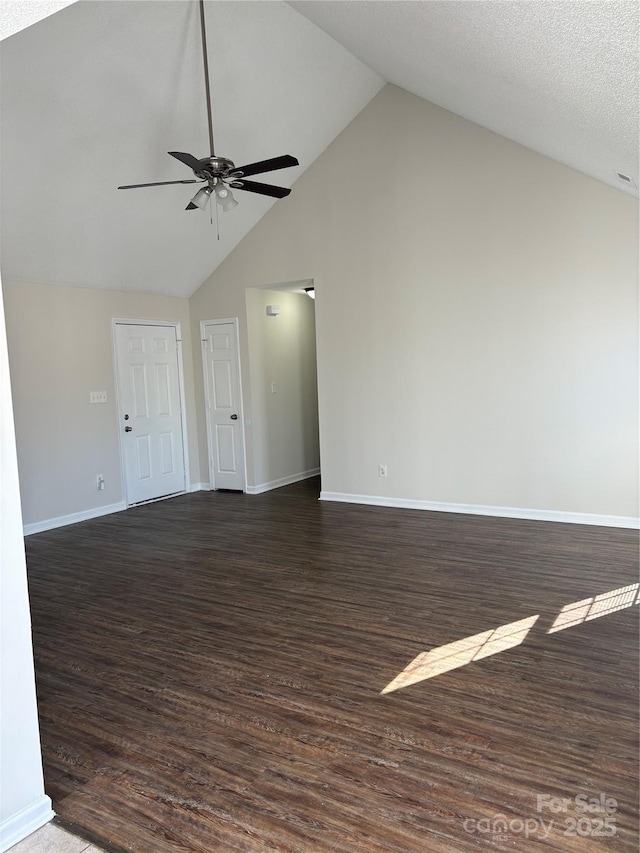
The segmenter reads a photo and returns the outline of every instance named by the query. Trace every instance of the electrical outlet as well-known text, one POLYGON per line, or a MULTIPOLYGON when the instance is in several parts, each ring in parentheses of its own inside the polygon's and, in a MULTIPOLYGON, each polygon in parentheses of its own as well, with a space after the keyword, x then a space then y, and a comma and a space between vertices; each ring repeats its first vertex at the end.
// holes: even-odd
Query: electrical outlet
POLYGON ((378 473, 379 477, 386 478, 387 476, 387 465, 381 464, 380 464, 378 469, 378 473))

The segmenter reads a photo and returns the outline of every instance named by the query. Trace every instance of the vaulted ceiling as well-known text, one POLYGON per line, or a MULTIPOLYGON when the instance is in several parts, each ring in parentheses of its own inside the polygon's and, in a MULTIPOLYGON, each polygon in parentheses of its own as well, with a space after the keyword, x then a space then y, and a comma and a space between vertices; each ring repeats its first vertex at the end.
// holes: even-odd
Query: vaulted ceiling
MULTIPOLYGON (((615 176, 620 171, 638 184, 638 8, 635 2, 508 1, 428 0, 421 2, 352 1, 258 2, 206 2, 216 151, 240 164, 288 153, 298 156, 301 165, 263 178, 289 187, 388 80, 395 84, 539 152, 634 195, 638 190, 615 176)), ((220 216, 219 231, 201 211, 184 212, 194 188, 182 185, 127 191, 115 190, 121 184, 191 178, 189 170, 167 155, 168 150, 188 151, 199 157, 209 154, 198 24, 197 5, 183 0, 82 0, 2 41, 2 274, 14 280, 190 295, 274 203, 287 203, 238 192, 239 207, 220 216)), ((32 3, 46 14, 65 4, 65 0, 32 3)), ((5 18, 18 3, 6 3, 5 18)))
MULTIPOLYGON (((239 207, 219 217, 220 240, 207 212, 184 210, 195 188, 182 185, 118 191, 118 185, 194 178, 191 171, 166 153, 173 149, 203 157, 209 154, 198 10, 197 3, 182 1, 81 0, 2 42, 2 273, 7 279, 190 295, 275 202, 267 197, 238 192, 239 207)), ((289 153, 297 157, 301 165, 265 178, 287 187, 320 154, 384 84, 381 78, 284 2, 206 2, 216 152, 239 165, 289 153)))
POLYGON ((560 0, 517 1, 491 0, 446 0, 442 2, 327 2, 323 0, 308 0, 291 4, 389 82, 562 163, 637 196, 638 170, 639 4, 634 0, 611 0, 587 2, 560 0), (633 179, 634 187, 616 177, 618 171, 633 179))

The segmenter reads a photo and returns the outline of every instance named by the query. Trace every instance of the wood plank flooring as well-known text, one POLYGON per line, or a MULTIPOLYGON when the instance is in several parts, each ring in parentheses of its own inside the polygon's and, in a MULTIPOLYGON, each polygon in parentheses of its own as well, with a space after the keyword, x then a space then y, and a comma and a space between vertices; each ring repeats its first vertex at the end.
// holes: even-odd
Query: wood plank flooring
POLYGON ((108 849, 146 853, 463 853, 470 851, 635 851, 638 847, 638 606, 625 606, 548 634, 562 608, 638 582, 638 532, 625 530, 320 503, 316 479, 258 496, 199 492, 30 537, 26 539, 46 788, 60 817, 108 849), (484 644, 476 659, 387 694, 380 692, 419 655, 420 676, 469 659, 484 644), (537 615, 526 636, 487 632, 537 615), (580 796, 615 799, 615 806, 582 813, 580 796), (477 634, 482 636, 452 650, 432 651, 477 634), (518 644, 491 655, 504 640, 518 644))

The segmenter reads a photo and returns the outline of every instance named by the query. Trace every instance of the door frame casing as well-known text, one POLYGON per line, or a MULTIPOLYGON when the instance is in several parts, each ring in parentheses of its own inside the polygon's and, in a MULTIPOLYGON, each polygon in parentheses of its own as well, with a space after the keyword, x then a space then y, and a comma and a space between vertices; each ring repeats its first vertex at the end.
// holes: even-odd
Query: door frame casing
MULTIPOLYGON (((177 358, 178 366, 178 385, 180 398, 184 474, 185 478, 185 493, 189 493, 191 489, 186 412, 186 404, 182 345, 181 322, 175 321, 123 318, 111 318, 115 390, 117 406, 117 419, 120 459, 121 481, 122 494, 127 508, 133 505, 128 499, 122 430, 121 427, 122 421, 121 400, 118 373, 117 349, 116 326, 121 325, 128 325, 170 327, 174 328, 176 333, 177 358)), ((156 499, 163 500, 164 496, 156 499)))
POLYGON ((206 342, 205 327, 211 325, 232 324, 235 328, 237 369, 238 373, 238 385, 240 416, 240 436, 242 445, 241 452, 243 467, 243 493, 247 494, 247 465, 245 428, 242 373, 240 351, 239 317, 200 320, 200 331, 204 394, 208 457, 209 491, 215 490, 214 473, 214 451, 210 418, 208 371, 205 346, 206 342))

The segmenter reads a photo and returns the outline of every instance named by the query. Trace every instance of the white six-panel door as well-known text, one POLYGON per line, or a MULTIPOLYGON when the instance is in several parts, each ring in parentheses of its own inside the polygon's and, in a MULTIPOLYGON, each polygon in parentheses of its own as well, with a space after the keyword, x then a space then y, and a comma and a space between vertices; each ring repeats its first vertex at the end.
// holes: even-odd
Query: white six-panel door
POLYGON ((116 323, 115 328, 119 407, 119 427, 122 432, 123 457, 127 504, 133 504, 185 491, 185 477, 177 335, 175 327, 126 324, 116 323))
POLYGON ((244 491, 244 450, 239 366, 236 323, 226 322, 202 323, 204 376, 205 382, 205 404, 207 408, 208 439, 212 488, 244 491))

